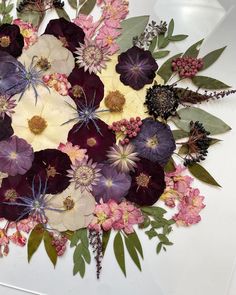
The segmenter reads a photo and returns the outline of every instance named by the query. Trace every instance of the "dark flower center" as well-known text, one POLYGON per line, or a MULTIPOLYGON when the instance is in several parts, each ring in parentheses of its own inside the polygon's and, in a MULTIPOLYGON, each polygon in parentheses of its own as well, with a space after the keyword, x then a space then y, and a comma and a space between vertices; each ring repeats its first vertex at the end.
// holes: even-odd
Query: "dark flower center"
POLYGON ((131 71, 136 75, 138 75, 140 73, 141 69, 142 68, 138 65, 135 65, 131 67, 131 71))
POLYGON ((72 95, 77 98, 80 98, 83 94, 83 88, 82 87, 78 85, 74 85, 72 88, 72 95))
POLYGON ((74 208, 75 204, 74 202, 70 196, 69 196, 64 200, 63 204, 65 209, 69 211, 70 210, 74 208))
POLYGON ((64 47, 68 47, 69 45, 66 38, 62 36, 60 36, 58 37, 61 42, 62 42, 64 47))
POLYGON ((110 111, 117 112, 121 112, 125 103, 126 102, 125 97, 120 91, 110 91, 106 97, 105 100, 105 105, 110 111))
POLYGON ((46 170, 48 179, 50 177, 54 178, 55 177, 57 173, 56 168, 50 165, 49 165, 47 169, 46 170))
POLYGON ((11 43, 10 37, 8 36, 4 36, 0 37, 0 46, 4 48, 8 47, 11 43))
POLYGON ((92 64, 100 64, 100 63, 103 59, 103 54, 101 50, 97 47, 95 45, 91 45, 85 48, 84 47, 83 56, 83 60, 86 65, 90 66, 92 64))
POLYGON ((38 60, 37 65, 41 70, 46 71, 51 68, 51 65, 47 58, 42 57, 38 60))
POLYGON ((97 142, 95 138, 91 137, 93 138, 88 138, 87 141, 87 145, 91 147, 94 147, 95 146, 97 142))
POLYGON ((16 201, 17 197, 17 192, 13 189, 9 189, 5 192, 4 197, 6 201, 8 201, 12 202, 16 201))
POLYGON ((147 188, 148 188, 149 183, 151 178, 151 176, 149 176, 144 173, 140 173, 136 178, 136 182, 138 186, 138 190, 140 187, 147 188))
POLYGON ((39 135, 40 134, 44 131, 47 126, 47 123, 45 119, 41 117, 36 115, 37 116, 33 116, 29 121, 28 119, 28 126, 31 132, 35 134, 35 135, 39 135))
POLYGON ((155 149, 158 145, 158 140, 156 135, 154 135, 154 136, 146 140, 146 146, 152 149, 155 149))

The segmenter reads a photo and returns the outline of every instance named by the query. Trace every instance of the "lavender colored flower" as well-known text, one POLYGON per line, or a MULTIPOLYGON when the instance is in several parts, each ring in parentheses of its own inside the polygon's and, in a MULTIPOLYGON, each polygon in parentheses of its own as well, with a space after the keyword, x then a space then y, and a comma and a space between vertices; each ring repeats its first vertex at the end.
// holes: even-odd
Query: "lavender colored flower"
POLYGON ((14 176, 18 174, 22 175, 24 174, 31 168, 34 157, 33 149, 32 149, 31 145, 27 143, 24 139, 18 138, 17 136, 13 136, 7 140, 3 141, 0 142, 0 171, 6 173, 11 176, 14 176))
POLYGON ((176 147, 172 132, 168 125, 154 120, 150 118, 144 119, 141 127, 141 131, 138 134, 131 142, 135 146, 136 150, 141 157, 148 159, 153 162, 158 162, 162 167, 167 163, 176 147))
POLYGON ((6 95, 1 95, 0 93, 0 118, 3 118, 4 120, 5 115, 8 115, 10 118, 13 113, 14 113, 14 109, 16 106, 16 102, 14 98, 10 96, 6 95))
POLYGON ((5 114, 4 118, 1 118, 0 116, 0 141, 5 140, 11 137, 12 136, 14 132, 12 127, 11 124, 11 118, 6 115, 5 114))
POLYGON ((127 193, 130 187, 131 183, 131 179, 130 175, 123 173, 118 173, 114 168, 109 165, 104 165, 102 168, 101 173, 102 175, 99 182, 93 189, 93 194, 95 197, 97 202, 99 202, 101 198, 104 202, 106 202, 110 199, 112 199, 118 202, 120 202, 122 199, 127 193))
POLYGON ((118 63, 116 66, 116 70, 120 75, 120 80, 124 85, 128 85, 134 89, 139 90, 143 88, 147 84, 151 84, 155 77, 155 73, 158 68, 158 66, 155 60, 152 56, 151 52, 143 50, 135 46, 118 56, 118 63))

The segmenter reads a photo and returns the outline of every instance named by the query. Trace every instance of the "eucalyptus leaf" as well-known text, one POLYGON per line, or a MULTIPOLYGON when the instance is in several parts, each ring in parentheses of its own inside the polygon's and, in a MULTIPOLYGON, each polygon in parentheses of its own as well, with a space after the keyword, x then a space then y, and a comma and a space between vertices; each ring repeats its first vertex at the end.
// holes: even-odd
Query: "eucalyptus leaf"
POLYGON ((92 11, 94 8, 96 4, 96 0, 87 0, 80 9, 79 12, 80 14, 89 15, 92 11))
POLYGON ((73 234, 72 238, 71 239, 70 247, 72 247, 76 246, 79 240, 79 237, 76 230, 73 234))
POLYGON ((102 238, 102 248, 103 256, 104 256, 108 243, 110 238, 111 230, 107 231, 103 231, 102 238))
POLYGON ((207 89, 213 89, 215 90, 220 89, 224 89, 232 87, 230 86, 229 86, 222 82, 213 78, 208 77, 204 76, 196 76, 192 78, 192 81, 197 87, 207 89))
POLYGON ((48 256, 54 267, 56 266, 57 260, 57 254, 55 246, 52 245, 52 242, 53 238, 48 231, 45 231, 43 236, 45 249, 48 256))
POLYGON ((127 50, 132 47, 133 43, 133 38, 136 36, 140 36, 144 31, 147 25, 149 20, 149 16, 147 15, 143 15, 145 16, 134 17, 124 20, 121 23, 122 33, 117 39, 117 44, 118 44, 120 48, 120 52, 123 52, 127 50))
POLYGON ((114 239, 113 247, 115 256, 118 263, 124 275, 126 276, 125 258, 124 247, 123 241, 121 235, 118 231, 114 239))
POLYGON ((131 240, 127 237, 125 237, 125 244, 129 254, 131 258, 140 271, 142 270, 141 267, 140 261, 135 247, 131 240))
POLYGON ((128 238, 132 243, 136 249, 139 253, 142 258, 143 258, 143 251, 141 243, 136 232, 134 230, 134 232, 128 235, 128 238))
POLYGON ((58 16, 61 18, 63 18, 67 20, 68 21, 70 21, 70 17, 69 16, 65 10, 64 8, 55 8, 56 11, 58 16))
POLYGON ((206 169, 199 164, 197 163, 194 164, 189 166, 188 167, 188 168, 191 174, 201 181, 212 185, 221 187, 218 182, 214 179, 206 169))
POLYGON ((36 252, 42 241, 44 233, 44 229, 42 225, 40 224, 39 224, 35 226, 33 230, 32 230, 28 239, 27 249, 28 257, 28 261, 29 263, 34 253, 36 252))
POLYGON ((178 140, 184 138, 189 137, 189 132, 188 132, 181 130, 172 130, 172 133, 175 140, 178 140))
POLYGON ((174 31, 174 21, 172 18, 168 26, 167 35, 169 37, 171 37, 174 31))
POLYGON ((194 57, 192 58, 197 58, 199 54, 200 48, 204 40, 205 39, 203 39, 199 41, 194 44, 188 48, 186 52, 185 52, 183 56, 194 57))
POLYGON ((157 37, 154 37, 149 47, 149 51, 152 53, 153 53, 156 47, 157 41, 157 37))
POLYGON ((170 52, 171 51, 164 50, 162 51, 158 51, 152 54, 155 59, 158 59, 166 57, 170 52))
POLYGON ((203 58, 203 66, 201 70, 201 71, 206 69, 211 66, 214 62, 218 60, 218 59, 221 55, 227 46, 224 47, 216 50, 215 50, 209 53, 205 56, 203 58))
POLYGON ((68 2, 73 9, 77 9, 77 0, 68 0, 68 2))
POLYGON ((175 35, 167 38, 170 39, 168 40, 175 42, 185 40, 188 36, 189 35, 180 34, 179 35, 175 35))
POLYGON ((166 84, 171 77, 173 73, 172 68, 172 61, 176 58, 181 56, 183 54, 181 53, 178 54, 168 59, 160 68, 157 73, 157 75, 161 76, 163 79, 166 84))

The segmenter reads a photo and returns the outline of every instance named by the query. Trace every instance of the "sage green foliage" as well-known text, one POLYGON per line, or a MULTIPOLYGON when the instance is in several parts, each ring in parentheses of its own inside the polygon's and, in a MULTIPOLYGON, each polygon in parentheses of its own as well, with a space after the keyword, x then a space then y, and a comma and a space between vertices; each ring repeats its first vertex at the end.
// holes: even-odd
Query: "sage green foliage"
POLYGON ((12 22, 13 18, 11 15, 11 13, 14 7, 14 5, 11 0, 2 0, 0 4, 0 25, 8 23, 10 24, 12 22))

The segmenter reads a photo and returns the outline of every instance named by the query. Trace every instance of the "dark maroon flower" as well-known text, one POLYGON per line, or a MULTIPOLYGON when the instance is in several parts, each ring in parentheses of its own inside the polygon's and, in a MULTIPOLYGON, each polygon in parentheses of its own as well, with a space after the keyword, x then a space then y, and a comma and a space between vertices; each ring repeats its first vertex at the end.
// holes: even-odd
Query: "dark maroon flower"
POLYGON ((131 187, 126 197, 126 199, 137 204, 141 206, 149 206, 154 204, 160 197, 164 191, 166 184, 165 186, 164 172, 162 167, 158 163, 154 163, 146 159, 141 158, 139 162, 137 162, 137 166, 134 172, 131 172, 130 174, 132 178, 131 187))
POLYGON ((97 130, 95 125, 91 121, 86 127, 85 125, 78 129, 78 124, 75 124, 68 134, 68 141, 74 145, 78 145, 82 148, 87 149, 87 153, 89 157, 91 157, 94 161, 99 162, 106 160, 106 155, 107 151, 116 141, 115 133, 108 129, 108 125, 97 118, 96 123, 100 130, 101 135, 97 130))
POLYGON ((32 196, 32 192, 31 187, 26 179, 26 178, 27 177, 18 175, 16 176, 10 176, 7 178, 3 179, 1 188, 0 189, 0 216, 1 218, 5 218, 10 221, 13 221, 23 219, 28 217, 28 214, 24 214, 24 212, 26 208, 25 206, 21 206, 13 205, 13 203, 19 203, 23 205, 23 203, 20 197, 26 197, 26 196, 30 198, 32 196))
POLYGON ((69 94, 71 97, 75 102, 79 101, 85 104, 84 98, 85 100, 84 93, 88 102, 88 103, 92 101, 94 106, 99 106, 99 104, 103 98, 104 94, 104 86, 102 82, 99 77, 95 74, 94 73, 90 74, 87 70, 86 73, 83 68, 81 68, 75 67, 70 75, 69 74, 68 80, 72 86, 69 90, 69 94))
POLYGON ((73 23, 68 21, 63 18, 58 18, 60 19, 55 19, 50 21, 48 24, 44 33, 53 35, 59 39, 61 40, 65 47, 71 51, 72 53, 75 52, 77 47, 79 47, 79 43, 84 43, 84 39, 85 35, 82 29, 78 26, 73 23))
POLYGON ((43 183, 47 180, 47 193, 52 194, 56 194, 61 192, 67 188, 69 184, 69 179, 67 176, 67 172, 70 168, 71 162, 68 155, 58 150, 54 149, 48 149, 35 152, 35 157, 31 169, 27 173, 28 180, 30 184, 32 183, 34 178, 37 183, 37 179, 41 179, 43 183))
POLYGON ((4 24, 0 26, 0 50, 3 51, 7 52, 12 55, 12 56, 17 58, 21 55, 23 47, 24 47, 24 39, 20 32, 19 26, 15 25, 8 24, 4 24))
POLYGON ((0 117, 0 141, 5 140, 9 138, 13 135, 14 132, 12 127, 11 124, 11 118, 6 115, 5 114, 4 119, 0 117))
POLYGON ((139 90, 144 87, 144 85, 152 83, 155 77, 155 73, 158 68, 158 66, 155 60, 152 56, 151 52, 143 50, 135 46, 118 56, 118 63, 116 66, 116 70, 120 75, 120 79, 123 84, 128 85, 134 89, 139 90))

